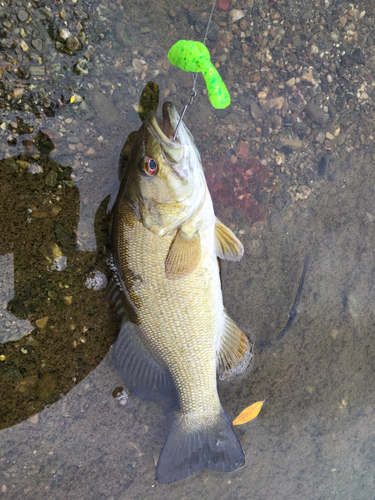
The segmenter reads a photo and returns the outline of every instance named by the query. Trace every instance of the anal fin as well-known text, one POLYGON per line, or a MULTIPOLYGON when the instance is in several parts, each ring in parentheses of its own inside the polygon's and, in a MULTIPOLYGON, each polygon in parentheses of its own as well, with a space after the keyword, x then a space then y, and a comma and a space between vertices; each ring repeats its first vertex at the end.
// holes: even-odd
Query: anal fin
POLYGON ((220 220, 216 218, 215 229, 215 233, 216 251, 219 258, 231 261, 239 261, 243 255, 244 251, 243 245, 229 228, 223 224, 220 220))
POLYGON ((253 357, 252 349, 253 345, 248 338, 239 328, 233 320, 225 313, 225 321, 224 328, 221 339, 221 345, 217 356, 219 377, 222 380, 227 378, 234 374, 238 374, 244 371, 249 364, 253 357))
POLYGON ((113 355, 116 367, 120 377, 126 385, 133 393, 142 399, 157 401, 168 398, 173 390, 174 386, 172 379, 168 372, 154 359, 142 341, 139 334, 139 327, 133 323, 126 321, 122 325, 117 339, 114 345, 114 351, 113 355))

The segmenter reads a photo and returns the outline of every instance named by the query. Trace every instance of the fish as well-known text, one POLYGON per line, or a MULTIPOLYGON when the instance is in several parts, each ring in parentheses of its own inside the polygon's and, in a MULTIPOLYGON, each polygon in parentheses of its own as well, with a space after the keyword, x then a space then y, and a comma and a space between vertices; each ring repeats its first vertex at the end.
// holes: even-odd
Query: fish
POLYGON ((136 395, 143 399, 156 401, 177 395, 179 409, 173 420, 157 463, 155 476, 158 483, 169 484, 188 477, 203 469, 225 472, 234 471, 244 465, 245 457, 241 444, 230 420, 220 402, 217 390, 217 376, 225 378, 244 371, 253 357, 251 341, 228 315, 223 304, 218 259, 240 260, 244 252, 243 245, 229 228, 216 218, 198 150, 191 134, 184 122, 180 123, 174 139, 179 116, 172 102, 164 102, 162 109, 162 118, 158 118, 154 109, 149 110, 133 139, 113 211, 111 226, 111 264, 119 291, 114 301, 122 319, 119 334, 113 349, 116 368, 125 385, 136 395))

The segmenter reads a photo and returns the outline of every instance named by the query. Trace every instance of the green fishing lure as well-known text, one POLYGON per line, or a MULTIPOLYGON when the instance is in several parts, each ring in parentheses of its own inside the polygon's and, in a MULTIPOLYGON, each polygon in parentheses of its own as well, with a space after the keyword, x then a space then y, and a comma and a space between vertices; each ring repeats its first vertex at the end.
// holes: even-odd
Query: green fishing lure
POLYGON ((169 61, 174 65, 185 71, 192 72, 202 72, 204 78, 206 83, 208 93, 212 106, 218 109, 226 108, 230 103, 230 95, 224 83, 216 69, 210 60, 210 55, 206 46, 200 42, 180 40, 171 47, 168 54, 169 61))

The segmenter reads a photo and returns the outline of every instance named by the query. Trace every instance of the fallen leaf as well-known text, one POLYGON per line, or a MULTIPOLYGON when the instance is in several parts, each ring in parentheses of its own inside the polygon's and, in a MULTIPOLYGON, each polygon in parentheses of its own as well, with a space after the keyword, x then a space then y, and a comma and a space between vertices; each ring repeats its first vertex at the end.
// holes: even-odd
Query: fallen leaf
POLYGON ((260 411, 262 407, 264 401, 259 401, 248 407, 240 413, 240 415, 233 421, 233 425, 240 425, 248 422, 256 418, 260 411))

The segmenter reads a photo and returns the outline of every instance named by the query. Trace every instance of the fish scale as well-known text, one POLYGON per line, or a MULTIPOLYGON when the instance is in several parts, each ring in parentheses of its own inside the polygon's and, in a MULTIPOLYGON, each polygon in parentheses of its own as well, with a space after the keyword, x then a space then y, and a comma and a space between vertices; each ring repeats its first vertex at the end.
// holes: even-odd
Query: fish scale
POLYGON ((136 219, 134 213, 128 204, 124 203, 120 215, 124 225, 119 237, 120 259, 117 269, 126 270, 122 277, 125 286, 133 303, 139 304, 137 312, 138 325, 142 326, 142 340, 146 343, 156 360, 165 367, 173 356, 177 362, 170 366, 169 370, 178 391, 182 414, 197 412, 204 404, 206 413, 210 410, 216 414, 220 406, 216 389, 215 335, 218 327, 222 321, 223 310, 218 267, 216 257, 213 253, 213 230, 207 239, 211 239, 211 252, 203 252, 203 257, 200 264, 192 274, 178 280, 168 280, 165 275, 164 263, 175 234, 161 237, 150 231, 146 231, 142 223, 136 219), (142 277, 142 287, 135 294, 132 290, 133 275, 142 277))

